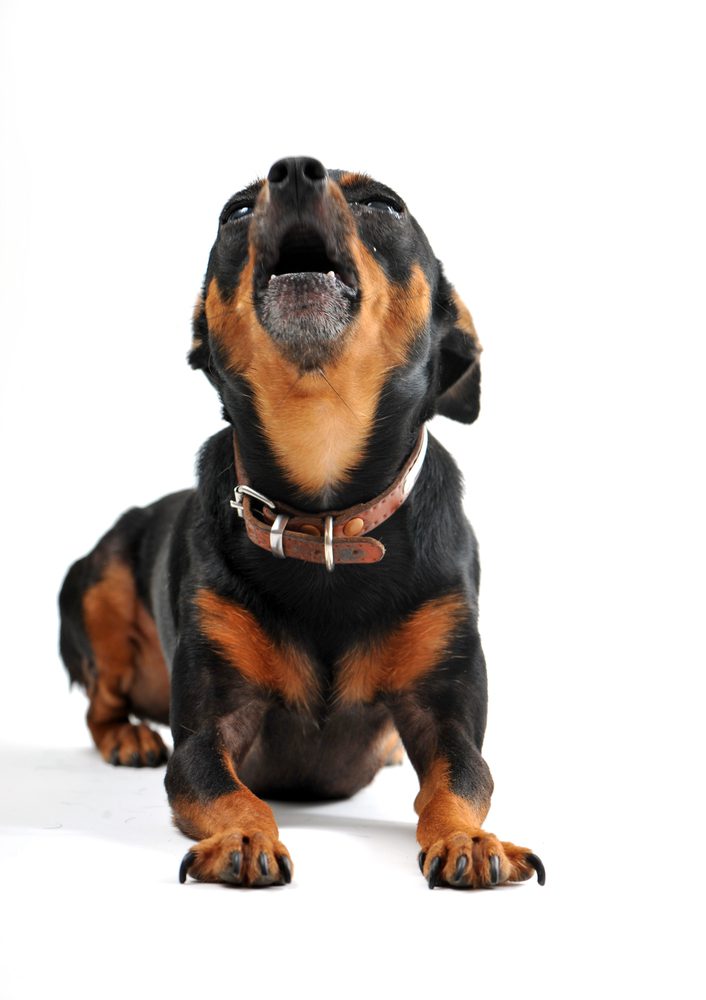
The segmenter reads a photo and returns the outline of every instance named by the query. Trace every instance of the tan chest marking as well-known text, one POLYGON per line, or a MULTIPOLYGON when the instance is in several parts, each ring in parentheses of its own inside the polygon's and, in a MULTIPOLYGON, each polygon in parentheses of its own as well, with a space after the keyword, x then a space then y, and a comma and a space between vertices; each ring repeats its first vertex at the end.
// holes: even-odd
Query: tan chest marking
POLYGON ((410 687, 436 666, 449 648, 454 631, 467 612, 466 600, 459 594, 452 594, 426 602, 397 629, 370 644, 354 647, 345 654, 339 663, 340 671, 337 692, 342 703, 369 702, 380 692, 390 693, 402 691, 410 687))
POLYGON ((195 597, 201 630, 222 656, 252 684, 264 687, 281 695, 285 701, 302 708, 309 707, 316 696, 317 686, 314 672, 308 657, 294 646, 276 642, 266 633, 253 614, 240 605, 228 600, 205 588, 200 588, 195 597))

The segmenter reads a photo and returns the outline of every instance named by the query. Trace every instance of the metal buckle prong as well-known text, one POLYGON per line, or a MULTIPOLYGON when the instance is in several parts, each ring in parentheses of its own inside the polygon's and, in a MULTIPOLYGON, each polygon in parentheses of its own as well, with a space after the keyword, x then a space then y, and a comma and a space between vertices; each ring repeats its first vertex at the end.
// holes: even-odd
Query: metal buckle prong
POLYGON ((243 494, 247 494, 248 496, 261 502, 273 510, 275 509, 275 504, 270 499, 247 485, 239 484, 234 489, 234 495, 235 499, 230 500, 230 506, 237 510, 239 517, 244 518, 243 505, 243 494))

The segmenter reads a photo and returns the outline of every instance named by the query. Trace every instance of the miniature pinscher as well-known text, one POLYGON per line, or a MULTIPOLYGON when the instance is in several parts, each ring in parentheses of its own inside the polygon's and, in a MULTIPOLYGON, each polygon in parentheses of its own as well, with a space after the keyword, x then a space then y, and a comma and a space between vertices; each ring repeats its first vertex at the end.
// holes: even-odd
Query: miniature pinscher
POLYGON ((317 800, 351 796, 406 750, 419 778, 417 838, 421 871, 430 887, 478 888, 545 875, 538 856, 483 830, 494 784, 481 752, 486 720, 486 669, 477 626, 479 569, 475 537, 463 511, 461 476, 453 458, 426 429, 435 413, 469 424, 479 415, 481 348, 468 310, 448 281, 421 228, 397 193, 365 174, 328 170, 316 159, 300 157, 276 161, 266 177, 235 194, 223 209, 194 318, 190 365, 203 371, 220 396, 227 426, 203 444, 196 487, 126 512, 88 555, 71 566, 61 592, 61 653, 70 677, 88 690, 88 728, 104 760, 118 766, 157 766, 168 759, 165 744, 143 719, 170 723, 174 742, 165 781, 175 825, 195 842, 182 861, 179 878, 259 887, 290 883, 294 868, 266 798, 317 800))

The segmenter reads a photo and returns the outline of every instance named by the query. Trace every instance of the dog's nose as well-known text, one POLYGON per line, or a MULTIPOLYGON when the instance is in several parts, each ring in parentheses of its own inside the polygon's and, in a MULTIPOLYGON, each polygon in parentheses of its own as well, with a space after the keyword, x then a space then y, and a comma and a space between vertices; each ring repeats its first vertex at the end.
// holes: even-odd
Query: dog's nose
POLYGON ((290 198, 300 203, 308 195, 323 192, 328 174, 321 161, 307 157, 289 157, 277 161, 271 168, 268 174, 268 178, 271 194, 276 197, 290 198))

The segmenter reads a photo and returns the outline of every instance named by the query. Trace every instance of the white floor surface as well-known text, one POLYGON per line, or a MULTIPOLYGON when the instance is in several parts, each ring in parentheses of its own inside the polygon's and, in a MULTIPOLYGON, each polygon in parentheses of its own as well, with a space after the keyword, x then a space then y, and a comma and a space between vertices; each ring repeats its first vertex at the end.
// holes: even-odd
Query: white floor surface
POLYGON ((370 787, 349 801, 322 805, 274 804, 282 836, 296 861, 292 886, 250 891, 177 880, 178 865, 190 842, 171 826, 163 783, 164 770, 115 768, 103 763, 80 729, 83 697, 75 691, 67 701, 69 723, 64 735, 43 746, 17 741, 0 745, 3 956, 0 996, 5 1000, 66 995, 73 999, 140 997, 273 997, 282 994, 316 997, 439 996, 450 992, 489 997, 698 996, 688 956, 695 957, 682 921, 672 919, 662 897, 681 865, 679 850, 662 860, 658 877, 631 863, 630 847, 617 838, 612 850, 603 833, 586 826, 586 841, 573 841, 584 822, 570 802, 562 820, 560 801, 544 824, 524 806, 514 809, 507 793, 499 796, 504 808, 486 826, 508 840, 538 831, 531 843, 547 864, 547 882, 471 892, 427 888, 417 869, 412 804, 417 782, 409 763, 384 769, 370 787))

